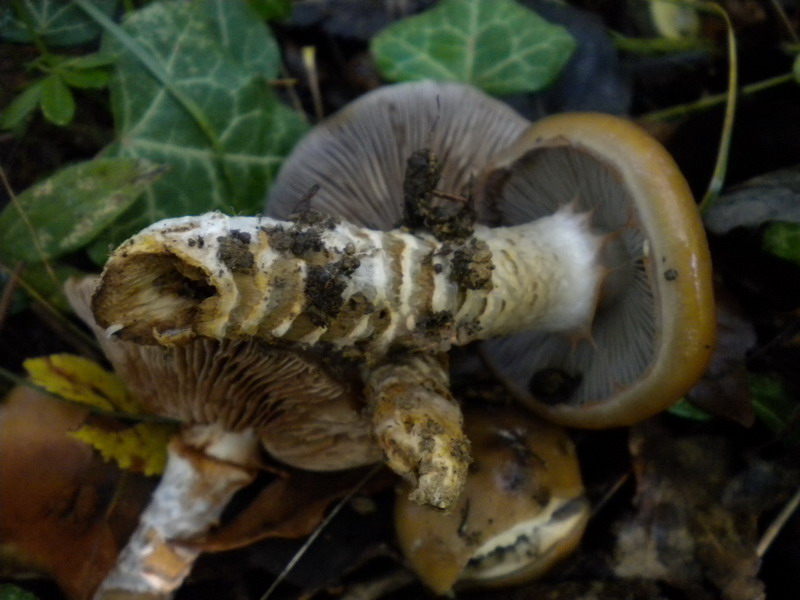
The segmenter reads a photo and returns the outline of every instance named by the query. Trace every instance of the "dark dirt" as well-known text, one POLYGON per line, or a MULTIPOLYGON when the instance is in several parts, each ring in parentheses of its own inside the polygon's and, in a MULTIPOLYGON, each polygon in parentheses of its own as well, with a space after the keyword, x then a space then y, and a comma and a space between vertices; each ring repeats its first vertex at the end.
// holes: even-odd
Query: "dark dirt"
POLYGON ((235 272, 246 273, 251 272, 255 264, 255 258, 249 247, 250 241, 250 234, 237 231, 232 231, 230 235, 226 236, 221 236, 217 238, 218 245, 217 255, 218 259, 232 271, 235 272))
POLYGON ((475 290, 486 288, 491 290, 491 280, 494 267, 492 263, 492 254, 485 242, 472 238, 466 243, 453 249, 452 269, 449 276, 453 282, 466 289, 475 290))

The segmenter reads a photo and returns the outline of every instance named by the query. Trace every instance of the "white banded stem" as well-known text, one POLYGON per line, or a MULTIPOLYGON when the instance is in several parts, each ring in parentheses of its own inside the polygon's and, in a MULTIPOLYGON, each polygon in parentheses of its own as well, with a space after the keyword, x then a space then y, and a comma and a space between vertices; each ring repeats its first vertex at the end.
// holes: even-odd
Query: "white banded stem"
POLYGON ((108 600, 122 598, 147 598, 153 600, 171 598, 189 573, 200 551, 181 542, 206 533, 218 520, 233 495, 253 480, 254 470, 243 466, 256 451, 258 441, 253 432, 229 432, 199 426, 185 431, 172 440, 168 448, 168 460, 166 470, 148 506, 140 517, 139 524, 120 554, 115 565, 94 594, 94 600, 108 600))
POLYGON ((426 504, 445 509, 450 508, 457 500, 463 488, 470 462, 469 441, 462 430, 463 418, 459 404, 450 393, 446 356, 439 356, 422 353, 408 353, 366 370, 363 377, 375 437, 383 449, 387 466, 414 484, 410 498, 420 504, 426 504))
POLYGON ((171 219, 154 224, 122 244, 109 259, 92 304, 99 324, 127 339, 147 343, 177 344, 197 335, 219 339, 248 336, 312 345, 322 341, 343 349, 352 348, 369 357, 380 357, 391 347, 445 350, 448 346, 529 329, 568 331, 585 329, 592 318, 602 274, 597 261, 602 239, 588 231, 586 217, 566 209, 523 226, 491 228, 477 225, 473 236, 461 242, 441 242, 428 235, 398 230, 383 232, 366 229, 327 217, 311 215, 295 223, 260 217, 230 217, 217 213, 171 219))

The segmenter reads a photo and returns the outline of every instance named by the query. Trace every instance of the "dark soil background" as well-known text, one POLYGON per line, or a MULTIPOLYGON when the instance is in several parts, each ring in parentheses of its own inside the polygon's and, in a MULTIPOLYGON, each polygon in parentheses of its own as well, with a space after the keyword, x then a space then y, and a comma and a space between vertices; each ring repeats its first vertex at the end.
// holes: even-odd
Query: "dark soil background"
MULTIPOLYGON (((784 383, 784 400, 796 408, 800 379, 800 267, 763 251, 762 236, 767 222, 725 225, 725 196, 708 217, 721 316, 719 354, 712 375, 692 393, 694 400, 718 416, 704 422, 668 414, 631 430, 574 432, 590 500, 596 508, 580 550, 539 582, 506 590, 458 592, 464 598, 727 598, 795 599, 800 585, 800 512, 785 522, 759 562, 753 547, 799 485, 800 412, 786 413, 780 434, 753 415, 747 375, 768 375, 784 383), (630 553, 619 537, 648 522, 664 544, 652 551, 665 569, 661 576, 620 578, 617 569, 630 553), (669 542, 678 532, 684 545, 669 542), (716 475, 725 482, 714 489, 716 475), (643 502, 653 510, 643 515, 643 502)), ((718 17, 701 14, 701 36, 709 46, 665 54, 621 52, 614 47, 607 29, 644 38, 657 33, 629 2, 587 0, 565 5, 531 0, 524 1, 547 19, 567 25, 581 46, 558 84, 544 93, 507 99, 528 118, 570 110, 596 110, 637 117, 725 91, 728 73, 724 26, 718 17)), ((392 482, 372 494, 360 493, 342 508, 271 598, 415 598, 429 595, 407 570, 393 539, 392 482)), ((326 115, 382 83, 368 51, 368 39, 387 24, 432 5, 428 0, 321 0, 295 2, 294 17, 273 27, 283 51, 287 77, 299 80, 296 90, 308 114, 313 114, 311 95, 300 55, 303 45, 317 46, 319 85, 326 115)), ((726 192, 756 176, 778 176, 800 201, 800 86, 789 82, 739 99, 728 163, 726 192)), ((21 137, 0 133, 0 162, 11 189, 18 192, 67 163, 91 157, 113 137, 111 119, 104 92, 81 91, 74 125, 59 129, 38 116, 21 137)), ((790 72, 800 30, 800 8, 792 1, 727 0, 720 3, 729 11, 737 35, 740 84, 745 85, 790 72)), ((234 551, 203 555, 178 599, 259 599, 304 541, 277 539, 234 551)), ((725 107, 721 104, 668 121, 641 121, 669 148, 699 199, 706 191, 715 163, 725 107)), ((63 351, 76 352, 71 335, 43 310, 32 307, 5 315, 0 327, 0 366, 19 374, 24 358, 63 351)), ((0 106, 5 106, 29 75, 24 66, 37 52, 22 45, 0 44, 0 106)), ((481 370, 453 381, 464 397, 498 393, 488 375, 481 370)), ((55 585, 42 579, 16 580, 16 568, 6 567, 1 573, 46 600, 63 598, 55 585)), ((782 214, 757 187, 753 197, 772 206, 775 220, 782 214)))

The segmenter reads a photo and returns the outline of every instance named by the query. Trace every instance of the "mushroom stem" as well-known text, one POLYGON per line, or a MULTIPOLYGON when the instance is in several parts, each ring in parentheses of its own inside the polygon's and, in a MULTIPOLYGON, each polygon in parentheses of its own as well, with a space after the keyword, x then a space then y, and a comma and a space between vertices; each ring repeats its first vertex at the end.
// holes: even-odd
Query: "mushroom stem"
POLYGON ((180 542, 203 533, 215 524, 234 493, 252 481, 253 471, 244 465, 257 450, 258 441, 253 432, 224 432, 215 427, 194 426, 175 437, 169 445, 166 469, 149 505, 141 515, 138 527, 121 553, 115 566, 106 577, 94 595, 95 600, 108 600, 121 597, 169 598, 185 579, 200 551, 180 542))
POLYGON ((599 266, 602 238, 590 232, 586 216, 568 208, 523 226, 490 228, 477 225, 473 236, 461 241, 440 242, 427 234, 411 234, 404 230, 377 232, 316 214, 296 223, 258 217, 229 217, 216 213, 161 221, 126 241, 110 258, 92 303, 99 324, 126 339, 145 343, 180 344, 198 335, 214 338, 253 336, 310 345, 321 341, 362 353, 368 358, 381 358, 392 345, 441 351, 458 344, 524 330, 584 331, 592 318, 604 269, 599 266))
POLYGON ((442 508, 450 508, 462 492, 470 462, 469 443, 462 429, 463 419, 460 407, 449 391, 449 378, 446 366, 446 357, 415 353, 401 357, 393 357, 391 361, 369 370, 365 375, 365 391, 371 412, 374 432, 381 447, 384 451, 387 465, 415 485, 409 497, 416 502, 442 508))

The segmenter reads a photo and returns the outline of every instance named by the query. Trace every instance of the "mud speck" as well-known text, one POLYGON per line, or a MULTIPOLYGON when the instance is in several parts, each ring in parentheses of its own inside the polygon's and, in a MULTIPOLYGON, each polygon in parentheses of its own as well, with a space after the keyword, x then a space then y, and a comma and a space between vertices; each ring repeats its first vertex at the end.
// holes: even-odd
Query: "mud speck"
POLYGON ((442 311, 434 312, 429 315, 418 320, 416 329, 427 337, 440 338, 450 338, 454 323, 454 319, 451 311, 442 311))
POLYGON ((219 245, 217 252, 217 258, 233 272, 250 272, 253 268, 255 264, 255 258, 249 246, 250 238, 249 234, 234 230, 228 236, 221 236, 217 238, 219 245))
POLYGON ((427 230, 440 240, 463 240, 472 235, 476 216, 471 198, 463 198, 455 195, 438 192, 436 187, 441 177, 442 167, 436 155, 429 149, 423 149, 412 153, 407 162, 403 186, 404 198, 404 224, 410 228, 427 230))
POLYGON ((453 255, 450 277, 453 282, 467 289, 477 290, 485 288, 490 289, 493 269, 492 256, 490 249, 485 242, 472 238, 470 241, 456 248, 453 255))
POLYGON ((307 313, 314 325, 318 327, 327 327, 332 319, 338 315, 344 303, 342 294, 347 286, 347 279, 359 266, 360 262, 357 258, 350 256, 344 256, 340 260, 323 266, 309 264, 305 288, 305 293, 309 301, 307 313))

